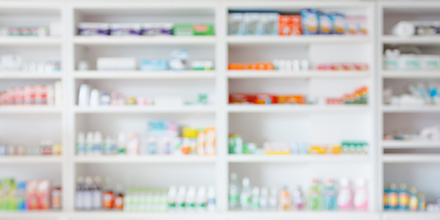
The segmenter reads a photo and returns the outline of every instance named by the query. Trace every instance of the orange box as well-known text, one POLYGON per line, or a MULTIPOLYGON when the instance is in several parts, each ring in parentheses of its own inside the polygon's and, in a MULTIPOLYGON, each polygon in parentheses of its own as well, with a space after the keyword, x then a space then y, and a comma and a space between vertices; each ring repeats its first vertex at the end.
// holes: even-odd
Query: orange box
POLYGON ((306 100, 305 96, 299 95, 280 95, 282 96, 278 96, 278 103, 283 104, 306 104, 306 100))
POLYGON ((231 70, 243 70, 247 68, 248 64, 240 63, 231 63, 228 65, 228 69, 231 70))
POLYGON ((279 20, 279 35, 301 35, 301 16, 299 15, 280 15, 279 20))

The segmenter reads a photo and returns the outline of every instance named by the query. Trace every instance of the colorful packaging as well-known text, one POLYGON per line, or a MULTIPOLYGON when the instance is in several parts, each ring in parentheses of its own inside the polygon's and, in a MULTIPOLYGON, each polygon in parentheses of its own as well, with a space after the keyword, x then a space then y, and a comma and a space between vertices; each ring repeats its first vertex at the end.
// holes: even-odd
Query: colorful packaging
POLYGON ((253 101, 254 104, 274 104, 278 103, 277 96, 269 94, 259 93, 261 94, 257 94, 253 97, 255 97, 253 101))
POLYGON ((96 23, 82 22, 84 23, 79 23, 78 28, 78 35, 87 36, 97 36, 101 35, 105 36, 110 34, 110 24, 106 23, 96 23))
POLYGON ((148 60, 142 60, 140 64, 140 69, 143 71, 160 71, 167 70, 168 68, 168 61, 165 59, 152 59, 148 60))
POLYGON ((262 35, 262 31, 261 14, 259 13, 245 13, 243 18, 244 22, 245 31, 245 35, 262 35))
POLYGON ((193 24, 193 27, 194 35, 199 36, 213 36, 214 34, 214 26, 211 24, 193 24))
POLYGON ((183 50, 173 50, 171 53, 169 61, 169 66, 170 70, 185 70, 186 68, 187 61, 188 57, 188 53, 187 50, 181 49, 183 50))
POLYGON ((115 36, 134 36, 141 35, 141 24, 135 23, 114 23, 110 24, 110 35, 115 36))
POLYGON ((301 16, 299 15, 280 15, 279 18, 279 23, 278 34, 281 35, 301 35, 301 16))
POLYGON ((247 94, 233 93, 229 95, 229 103, 249 103, 251 102, 251 98, 250 95, 247 94))
POLYGON ((178 36, 192 36, 194 35, 194 31, 193 26, 192 24, 175 24, 173 28, 173 35, 178 36))
POLYGON ((302 33, 304 35, 314 35, 318 34, 319 29, 319 14, 317 10, 313 9, 303 9, 301 12, 302 33))
POLYGON ((229 134, 228 143, 228 150, 229 154, 242 154, 243 152, 243 139, 240 134, 229 134))
POLYGON ((326 210, 336 210, 337 208, 337 190, 335 184, 334 184, 332 179, 328 179, 324 188, 323 197, 323 209, 326 210))
POLYGON ((409 192, 408 192, 406 184, 401 183, 403 184, 400 185, 399 198, 399 209, 404 211, 409 210, 409 201, 410 199, 409 192))
POLYGON ((214 68, 214 62, 210 60, 195 60, 191 62, 191 69, 194 70, 213 70, 214 68))
POLYGON ((228 26, 228 34, 231 35, 244 35, 245 33, 244 20, 243 22, 244 13, 230 12, 228 17, 229 21, 228 26))
POLYGON ((264 35, 278 35, 278 27, 279 13, 261 13, 261 17, 262 33, 264 35))
POLYGON ((333 25, 332 34, 338 34, 340 35, 345 33, 347 24, 346 26, 347 21, 345 15, 338 13, 335 12, 330 14, 330 17, 333 25))
POLYGON ((391 210, 397 210, 399 206, 399 197, 397 192, 396 185, 393 183, 391 183, 389 187, 388 200, 388 209, 391 210))
POLYGON ((278 103, 281 104, 306 104, 306 100, 305 96, 299 95, 282 95, 278 96, 278 103))
POLYGON ((146 23, 142 25, 142 29, 141 34, 145 36, 159 36, 163 35, 165 36, 169 35, 173 35, 173 23, 146 23))
POLYGON ((331 34, 332 32, 332 22, 330 18, 329 14, 328 14, 324 12, 319 12, 319 34, 331 34))
POLYGON ((411 187, 410 189, 410 193, 409 208, 410 211, 417 211, 418 209, 418 203, 417 190, 415 187, 411 187))
POLYGON ((231 63, 228 65, 228 69, 231 70, 242 70, 247 69, 248 64, 242 63, 231 63))
POLYGON ((26 182, 19 182, 17 185, 17 208, 19 211, 23 211, 26 210, 26 182))

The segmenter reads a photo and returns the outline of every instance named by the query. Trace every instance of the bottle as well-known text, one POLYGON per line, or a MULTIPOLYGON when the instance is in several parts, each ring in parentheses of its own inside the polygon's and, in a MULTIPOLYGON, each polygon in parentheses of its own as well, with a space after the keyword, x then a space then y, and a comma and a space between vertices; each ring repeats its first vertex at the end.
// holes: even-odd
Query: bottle
POLYGON ((58 186, 54 187, 51 194, 52 198, 51 202, 52 208, 52 209, 57 210, 61 210, 62 206, 62 190, 61 186, 58 186))
POLYGON ((114 194, 112 188, 111 190, 112 184, 112 178, 108 176, 105 179, 105 188, 103 192, 103 203, 102 207, 105 209, 112 209, 113 207, 114 194))
POLYGON ((267 210, 269 206, 269 191, 267 187, 262 187, 261 189, 261 193, 260 197, 259 204, 261 210, 267 210))
POLYGON ((176 203, 177 191, 177 187, 175 186, 170 186, 168 193, 167 200, 168 206, 168 210, 171 211, 175 211, 176 209, 176 203))
MULTIPOLYGON (((17 190, 16 194, 17 200, 17 210, 22 211, 26 211, 26 182, 18 182, 17 185, 17 190)), ((55 209, 60 209, 61 207, 56 205, 60 204, 54 203, 52 201, 52 208, 55 209)), ((55 188, 52 192, 52 194, 55 190, 55 188)), ((52 195, 52 200, 54 198, 52 195)), ((0 196, 2 196, 1 193, 0 196)))
POLYGON ((126 137, 125 133, 121 132, 120 132, 118 136, 117 143, 117 153, 120 155, 125 155, 126 153, 126 137))
POLYGON ((212 212, 216 210, 216 196, 215 187, 211 185, 211 186, 208 187, 208 202, 207 207, 208 211, 212 212))
POLYGON ((76 202, 75 206, 76 210, 80 210, 84 209, 84 205, 83 201, 84 201, 83 197, 84 187, 84 178, 80 176, 80 177, 77 178, 76 191, 76 202))
POLYGON ((190 186, 188 189, 188 190, 185 201, 186 205, 186 209, 189 211, 195 211, 196 205, 196 190, 195 186, 190 186))
POLYGON ((104 150, 105 154, 110 155, 115 154, 116 152, 116 145, 114 141, 110 136, 106 136, 104 147, 104 150))
POLYGON ((240 203, 242 210, 250 210, 251 208, 251 194, 250 183, 249 178, 245 177, 242 181, 242 190, 240 196, 240 203))
POLYGON ((383 204, 384 210, 388 210, 389 208, 388 200, 389 194, 388 196, 389 192, 389 184, 385 184, 384 187, 383 202, 383 204))
POLYGON ((258 187, 254 187, 252 190, 252 195, 251 202, 252 210, 257 211, 259 210, 259 198, 260 200, 259 195, 259 189, 258 187))
POLYGON ((282 191, 280 192, 279 203, 279 210, 284 211, 290 211, 291 209, 291 199, 290 194, 287 188, 287 186, 284 186, 282 191))
POLYGON ((343 178, 340 183, 341 185, 338 196, 337 201, 339 209, 345 211, 350 210, 352 207, 352 194, 351 190, 349 186, 349 182, 347 179, 343 178))
POLYGON ((96 131, 94 135, 93 148, 93 154, 96 155, 101 155, 103 151, 103 139, 101 133, 98 131, 96 131))
POLYGON ((91 155, 93 151, 93 149, 94 137, 93 132, 89 132, 87 133, 86 142, 86 153, 87 155, 91 155))
POLYGON ((116 210, 123 210, 124 206, 124 199, 123 188, 122 184, 117 184, 116 187, 116 193, 113 204, 113 208, 116 210))
POLYGON ((409 209, 409 192, 408 192, 406 184, 402 183, 400 186, 399 196, 399 209, 403 211, 405 211, 409 209))
POLYGON ((79 132, 78 135, 76 147, 76 154, 79 155, 84 155, 86 150, 85 134, 83 132, 79 132))
POLYGON ((206 211, 207 209, 207 194, 205 186, 200 186, 198 190, 197 197, 197 210, 200 211, 206 211))
POLYGON ((185 209, 185 205, 186 191, 186 187, 184 186, 180 186, 178 192, 176 199, 176 204, 177 210, 181 211, 185 209))
POLYGON ((92 207, 93 209, 98 210, 102 208, 102 182, 100 177, 96 176, 94 180, 94 182, 92 194, 92 207))
POLYGON ((359 211, 366 211, 368 207, 368 194, 366 184, 364 179, 359 179, 357 183, 357 188, 355 192, 354 201, 354 207, 359 211))
POLYGON ((322 196, 320 187, 316 179, 312 179, 312 182, 309 190, 308 203, 308 209, 313 211, 317 211, 322 210, 322 196))
POLYGON ((334 183, 332 179, 327 179, 324 190, 323 194, 323 209, 326 210, 336 210, 337 208, 337 190, 334 183))
POLYGON ((139 137, 137 133, 131 133, 127 135, 128 137, 126 148, 127 150, 127 155, 138 155, 139 153, 139 137))
POLYGON ((269 201, 269 206, 271 210, 277 210, 278 206, 278 190, 275 188, 273 188, 272 187, 270 196, 269 201))
POLYGON ((419 211, 426 211, 426 199, 424 194, 423 193, 419 193, 418 195, 419 199, 419 211))
POLYGON ((231 181, 229 187, 229 209, 231 210, 235 210, 238 208, 239 204, 239 188, 237 179, 237 175, 236 173, 232 173, 231 176, 231 181))
POLYGON ((417 211, 418 209, 418 203, 417 190, 415 187, 411 187, 410 189, 410 193, 409 208, 410 211, 417 211))
POLYGON ((82 207, 86 210, 90 210, 93 208, 92 204, 93 200, 92 193, 93 181, 92 177, 88 176, 85 179, 85 185, 83 195, 83 203, 84 207, 82 207))
POLYGON ((305 201, 301 187, 299 185, 298 189, 293 192, 293 198, 294 208, 299 211, 305 209, 305 201))
POLYGON ((396 184, 392 183, 389 185, 388 200, 388 209, 391 210, 397 210, 398 208, 398 201, 399 203, 398 194, 396 188, 396 184))

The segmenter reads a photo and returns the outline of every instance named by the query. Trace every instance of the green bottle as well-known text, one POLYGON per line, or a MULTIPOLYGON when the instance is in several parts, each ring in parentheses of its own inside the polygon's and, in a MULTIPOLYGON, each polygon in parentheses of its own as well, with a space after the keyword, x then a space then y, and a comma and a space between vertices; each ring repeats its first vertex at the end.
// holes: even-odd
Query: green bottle
POLYGON ((322 192, 321 188, 316 179, 312 179, 312 183, 309 190, 308 201, 308 209, 312 211, 318 211, 322 210, 323 202, 322 196, 322 192))

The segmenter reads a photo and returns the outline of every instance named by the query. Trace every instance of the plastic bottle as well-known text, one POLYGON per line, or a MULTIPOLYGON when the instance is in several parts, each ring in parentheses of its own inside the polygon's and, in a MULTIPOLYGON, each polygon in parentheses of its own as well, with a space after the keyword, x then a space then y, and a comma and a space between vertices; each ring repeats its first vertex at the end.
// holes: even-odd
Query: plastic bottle
POLYGON ((124 206, 124 202, 123 185, 121 184, 117 184, 116 187, 116 193, 113 204, 114 206, 112 207, 116 210, 123 210, 124 206))
POLYGON ((258 187, 253 187, 252 191, 252 195, 251 202, 252 210, 257 211, 259 210, 259 202, 260 198, 259 197, 260 191, 258 187))
POLYGON ((112 178, 108 176, 105 179, 105 188, 103 192, 103 208, 106 209, 112 209, 113 207, 114 194, 112 188, 111 190, 112 184, 112 178))
POLYGON ((86 151, 85 151, 87 155, 91 155, 93 151, 93 149, 94 137, 93 132, 89 132, 87 133, 86 142, 86 151))
POLYGON ((86 149, 85 134, 83 132, 79 132, 78 134, 76 148, 76 154, 79 155, 84 155, 86 151, 86 149))
POLYGON ((88 176, 85 178, 85 182, 83 196, 83 205, 84 205, 83 209, 87 210, 91 210, 93 208, 92 203, 93 199, 92 194, 93 181, 92 177, 88 176))
POLYGON ((406 184, 402 183, 400 186, 399 197, 399 209, 403 211, 409 210, 409 192, 408 192, 406 184))
POLYGON ((337 190, 335 185, 332 179, 327 179, 324 190, 323 194, 323 209, 326 210, 336 210, 337 208, 337 190))
POLYGON ((312 179, 311 185, 309 189, 308 202, 308 209, 313 211, 317 211, 322 210, 322 195, 320 187, 316 179, 312 179))
POLYGON ((140 146, 139 141, 139 137, 137 133, 129 133, 128 136, 126 148, 127 155, 138 155, 139 153, 139 148, 140 146))
POLYGON ((384 210, 388 210, 389 208, 388 200, 389 194, 388 196, 389 192, 389 184, 385 184, 384 187, 383 202, 383 204, 384 210))
POLYGON ((388 200, 388 209, 390 210, 394 210, 398 209, 398 202, 399 202, 396 184, 392 183, 389 185, 388 200))
POLYGON ((299 185, 298 189, 293 192, 293 198, 294 208, 297 210, 304 210, 305 208, 305 199, 301 188, 299 185))
POLYGON ((96 176, 94 179, 93 189, 92 194, 92 208, 98 210, 102 208, 102 182, 100 177, 96 176))
POLYGON ((184 186, 180 186, 178 190, 178 193, 176 199, 176 209, 180 211, 184 210, 186 205, 185 203, 186 193, 186 187, 184 186))
POLYGON ((337 200, 337 203, 340 210, 346 211, 351 209, 352 207, 352 194, 351 190, 349 186, 349 182, 347 179, 343 178, 340 183, 341 184, 341 188, 340 188, 337 200))
POLYGON ((409 208, 410 211, 417 211, 418 209, 418 203, 419 203, 417 195, 417 189, 415 187, 411 187, 410 189, 410 193, 409 208))
POLYGON ((249 178, 245 177, 242 181, 242 190, 240 196, 240 203, 242 210, 250 210, 251 208, 251 191, 249 178))
POLYGON ((261 189, 261 193, 259 202, 260 210, 267 210, 269 206, 269 191, 267 187, 262 187, 261 189))
POLYGON ((278 206, 278 190, 276 188, 272 188, 271 191, 271 193, 269 199, 269 206, 271 210, 277 210, 278 206))
POLYGON ((208 187, 208 200, 207 207, 208 211, 212 212, 216 210, 216 196, 215 187, 211 185, 211 186, 208 187))
POLYGON ((354 206, 356 210, 361 211, 366 211, 368 207, 368 194, 365 180, 363 179, 359 179, 357 182, 357 188, 355 192, 354 201, 354 206))
POLYGON ((105 154, 110 155, 115 154, 116 152, 116 145, 114 141, 110 136, 106 136, 104 147, 104 150, 105 154))
POLYGON ((176 203, 177 191, 177 187, 175 186, 170 186, 168 193, 167 199, 168 203, 168 210, 171 211, 175 211, 176 209, 176 203))
POLYGON ((120 132, 118 136, 117 143, 117 153, 120 155, 125 155, 126 153, 126 137, 125 133, 121 132, 120 132))
POLYGON ((287 186, 284 186, 282 191, 280 192, 279 201, 279 210, 284 211, 290 211, 292 206, 291 203, 291 199, 290 194, 288 190, 287 186))
POLYGON ((229 209, 232 210, 236 210, 239 206, 239 188, 237 179, 237 175, 236 173, 232 173, 229 188, 229 209))
POLYGON ((98 131, 96 131, 94 135, 93 149, 93 153, 94 155, 98 155, 102 154, 103 150, 103 139, 101 133, 98 131))
POLYGON ((204 186, 200 186, 198 190, 197 197, 197 210, 200 211, 206 211, 207 209, 207 196, 206 187, 204 186))
POLYGON ((419 199, 419 211, 426 211, 426 199, 424 194, 423 193, 419 193, 418 195, 419 199))
POLYGON ((75 206, 76 210, 80 210, 84 209, 84 205, 83 201, 84 201, 83 197, 84 187, 84 178, 80 176, 80 177, 77 178, 76 189, 76 201, 75 206))
POLYGON ((195 186, 190 186, 187 193, 185 202, 186 204, 186 209, 189 211, 195 211, 196 205, 196 190, 195 186))

